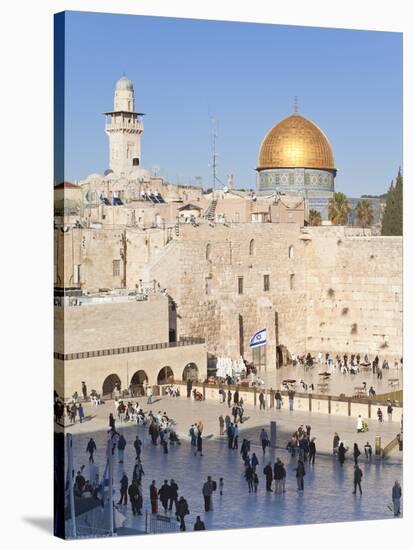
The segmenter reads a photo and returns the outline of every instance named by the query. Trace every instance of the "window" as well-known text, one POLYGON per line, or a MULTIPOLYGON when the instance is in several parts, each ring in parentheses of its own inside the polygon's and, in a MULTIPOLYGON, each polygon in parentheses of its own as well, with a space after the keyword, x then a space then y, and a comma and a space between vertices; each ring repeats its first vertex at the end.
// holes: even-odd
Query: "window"
POLYGON ((80 266, 79 264, 75 264, 74 266, 73 281, 75 285, 81 284, 80 283, 80 266))
POLYGON ((255 254, 255 242, 252 238, 249 244, 249 254, 250 256, 254 256, 255 254))
POLYGON ((238 294, 243 294, 243 277, 238 277, 238 294))
POLYGON ((234 215, 234 223, 239 223, 240 221, 240 216, 239 212, 235 212, 234 215))
POLYGON ((295 274, 290 274, 290 290, 294 290, 295 288, 295 274))
POLYGON ((120 260, 113 260, 113 276, 115 277, 119 277, 120 275, 120 260))
POLYGON ((263 278, 264 287, 264 291, 269 291, 270 289, 270 278, 269 274, 265 274, 263 278))
POLYGON ((211 245, 209 242, 206 247, 206 260, 208 260, 208 262, 211 258, 211 245))
POLYGON ((294 257, 294 247, 291 245, 288 250, 288 255, 290 259, 293 259, 294 257))

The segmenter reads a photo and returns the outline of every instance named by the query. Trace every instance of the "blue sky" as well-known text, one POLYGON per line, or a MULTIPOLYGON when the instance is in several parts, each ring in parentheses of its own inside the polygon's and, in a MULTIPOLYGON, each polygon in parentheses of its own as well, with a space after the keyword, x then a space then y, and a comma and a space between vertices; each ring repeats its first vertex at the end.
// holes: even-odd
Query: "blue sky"
POLYGON ((218 119, 218 175, 223 182, 229 172, 234 174, 236 188, 254 188, 259 146, 267 131, 275 124, 292 113, 294 96, 299 98, 299 112, 319 125, 332 143, 337 169, 336 188, 351 196, 384 192, 402 162, 402 35, 398 33, 312 28, 73 12, 68 12, 66 22, 66 124, 65 179, 71 181, 81 179, 93 172, 102 173, 108 166, 108 139, 105 133, 103 112, 112 109, 115 82, 124 73, 134 82, 136 109, 145 113, 145 132, 142 138, 142 162, 144 167, 160 166, 161 174, 174 183, 195 183, 195 177, 201 176, 205 188, 211 184, 211 115, 218 119))

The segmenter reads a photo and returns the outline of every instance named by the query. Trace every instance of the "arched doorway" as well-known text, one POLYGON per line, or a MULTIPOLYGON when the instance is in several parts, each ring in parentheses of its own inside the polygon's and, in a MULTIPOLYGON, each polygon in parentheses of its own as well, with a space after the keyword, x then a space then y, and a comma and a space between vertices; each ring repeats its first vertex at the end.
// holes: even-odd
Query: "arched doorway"
POLYGON ((139 396, 143 396, 144 394, 144 386, 143 388, 144 382, 148 382, 148 377, 145 371, 143 370, 138 370, 132 376, 130 384, 132 393, 132 397, 139 396))
POLYGON ((166 384, 170 384, 174 382, 174 375, 172 369, 168 366, 164 366, 159 372, 157 379, 157 384, 160 385, 166 384))
POLYGON ((199 372, 198 368, 196 364, 191 362, 186 365, 183 371, 182 378, 182 380, 186 382, 186 381, 190 380, 194 381, 198 381, 199 372))
POLYGON ((114 374, 111 374, 105 378, 102 388, 102 394, 103 396, 107 396, 111 394, 117 389, 119 392, 121 388, 121 381, 118 375, 114 374))

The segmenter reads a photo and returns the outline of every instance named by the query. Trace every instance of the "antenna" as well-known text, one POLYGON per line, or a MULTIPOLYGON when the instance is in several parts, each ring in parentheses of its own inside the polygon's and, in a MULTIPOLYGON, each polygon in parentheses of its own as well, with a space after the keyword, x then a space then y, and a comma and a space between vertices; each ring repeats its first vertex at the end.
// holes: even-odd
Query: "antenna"
POLYGON ((222 185, 222 183, 217 176, 217 161, 216 144, 218 133, 218 120, 213 116, 211 116, 211 130, 212 152, 212 162, 211 166, 212 170, 212 186, 215 191, 216 181, 222 185))
POLYGON ((295 96, 294 99, 294 113, 297 114, 298 112, 298 96, 295 96))

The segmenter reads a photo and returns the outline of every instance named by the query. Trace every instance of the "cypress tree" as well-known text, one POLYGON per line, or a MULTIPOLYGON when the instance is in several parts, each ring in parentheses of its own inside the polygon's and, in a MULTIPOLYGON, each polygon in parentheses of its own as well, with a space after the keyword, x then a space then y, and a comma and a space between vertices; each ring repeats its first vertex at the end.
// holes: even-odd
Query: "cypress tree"
POLYGON ((395 184, 392 181, 386 197, 386 204, 383 216, 382 225, 382 230, 381 234, 385 236, 401 236, 403 233, 403 178, 400 167, 399 169, 395 184))

